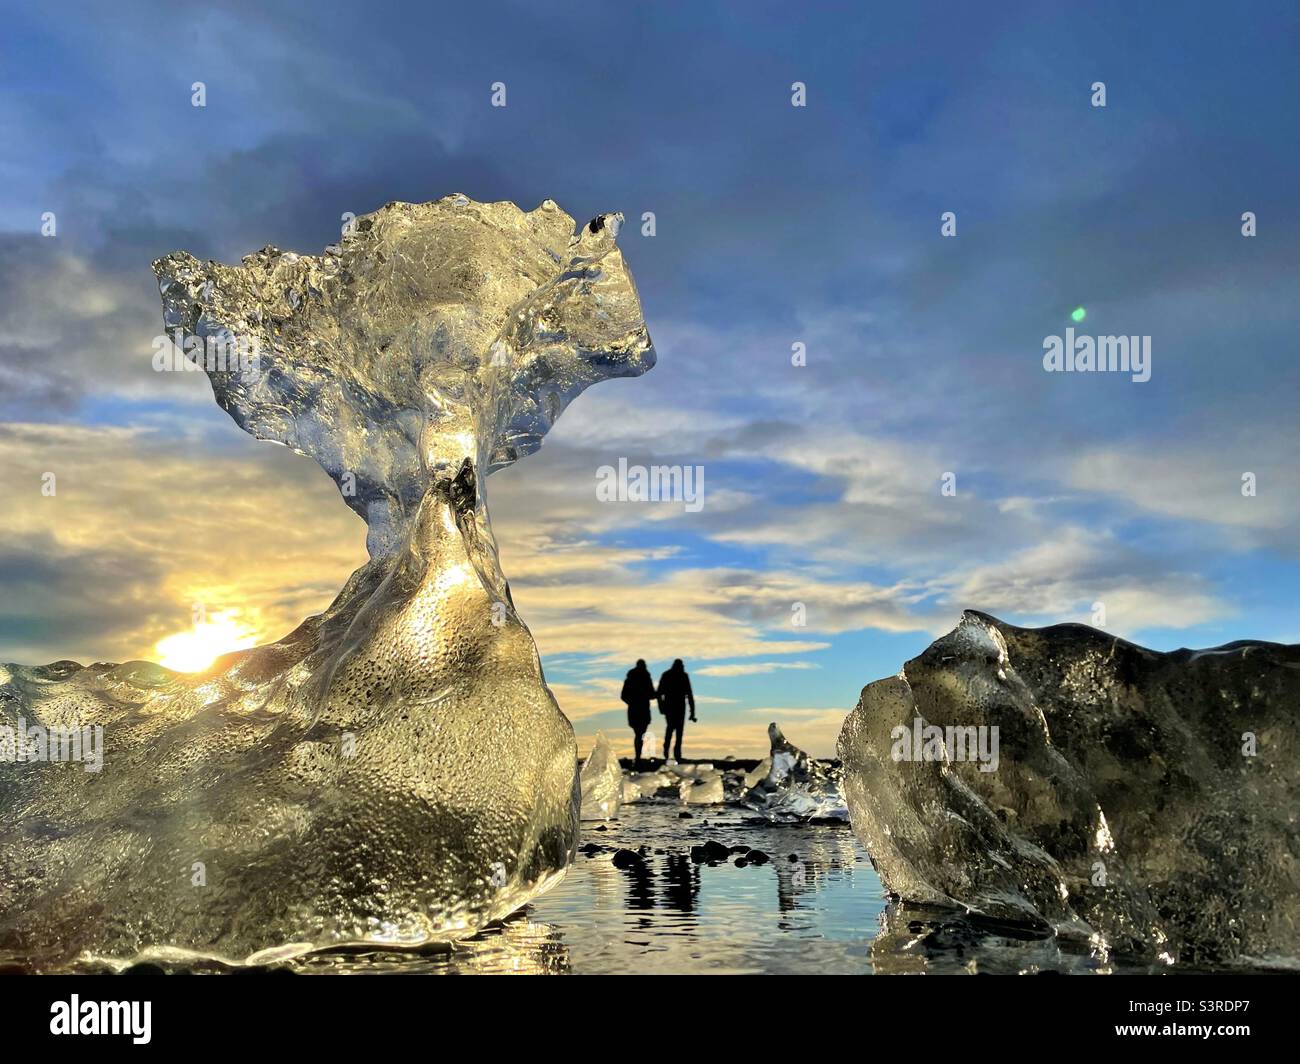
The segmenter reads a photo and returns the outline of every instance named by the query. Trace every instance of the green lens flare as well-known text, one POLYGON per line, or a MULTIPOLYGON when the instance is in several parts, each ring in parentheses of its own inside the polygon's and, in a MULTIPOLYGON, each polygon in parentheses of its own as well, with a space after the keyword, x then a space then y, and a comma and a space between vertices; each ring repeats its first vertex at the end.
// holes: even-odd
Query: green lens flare
POLYGON ((1086 316, 1086 311, 1084 307, 1080 306, 1074 309, 1071 314, 1071 317, 1074 322, 1080 322, 1084 320, 1086 316))

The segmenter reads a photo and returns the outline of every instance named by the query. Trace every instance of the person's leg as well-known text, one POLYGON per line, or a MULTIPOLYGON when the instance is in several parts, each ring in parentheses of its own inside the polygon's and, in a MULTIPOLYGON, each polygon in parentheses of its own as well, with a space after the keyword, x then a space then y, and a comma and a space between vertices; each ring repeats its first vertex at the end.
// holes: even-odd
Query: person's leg
POLYGON ((642 755, 643 741, 643 731, 634 732, 635 767, 639 772, 642 755))
POLYGON ((682 759, 682 745, 685 717, 684 716, 676 721, 676 727, 675 758, 680 762, 682 759))
POLYGON ((670 747, 673 731, 673 722, 671 718, 665 718, 665 729, 664 750, 663 755, 665 760, 669 760, 670 747))

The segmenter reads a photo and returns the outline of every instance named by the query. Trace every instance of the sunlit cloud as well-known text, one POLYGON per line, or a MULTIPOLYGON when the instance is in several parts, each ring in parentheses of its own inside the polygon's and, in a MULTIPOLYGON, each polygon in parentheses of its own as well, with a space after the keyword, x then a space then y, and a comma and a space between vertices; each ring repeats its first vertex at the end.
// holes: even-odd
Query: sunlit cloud
MULTIPOLYGON (((0 600, 0 631, 7 633, 2 658, 40 662, 69 657, 80 661, 153 659, 160 640, 190 631, 196 618, 236 617, 258 643, 277 640, 330 603, 353 569, 365 561, 364 526, 339 500, 335 488, 313 462, 246 437, 231 425, 219 451, 208 439, 155 430, 42 424, 0 424, 0 490, 7 504, 0 512, 0 571, 4 572, 6 593, 0 600), (43 473, 54 473, 55 495, 42 494, 43 473), (22 544, 38 544, 41 567, 29 560, 22 544)), ((204 630, 200 640, 207 646, 218 633, 204 630)))

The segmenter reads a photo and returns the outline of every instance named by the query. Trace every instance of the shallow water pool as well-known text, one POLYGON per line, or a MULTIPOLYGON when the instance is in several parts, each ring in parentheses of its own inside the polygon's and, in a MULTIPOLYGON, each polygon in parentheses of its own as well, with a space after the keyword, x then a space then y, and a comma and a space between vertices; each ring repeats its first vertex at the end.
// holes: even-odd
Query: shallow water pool
POLYGON ((687 820, 679 804, 648 802, 621 807, 619 818, 604 824, 584 823, 582 846, 587 847, 562 881, 514 918, 436 955, 367 954, 318 956, 303 961, 298 971, 434 971, 476 973, 866 973, 872 970, 870 950, 886 900, 872 866, 847 824, 771 825, 756 821, 745 810, 728 807, 696 808, 687 820), (712 864, 693 860, 690 848, 710 842, 760 851, 768 860, 739 853, 712 864), (617 868, 613 855, 617 849, 646 850, 640 862, 623 855, 617 868))

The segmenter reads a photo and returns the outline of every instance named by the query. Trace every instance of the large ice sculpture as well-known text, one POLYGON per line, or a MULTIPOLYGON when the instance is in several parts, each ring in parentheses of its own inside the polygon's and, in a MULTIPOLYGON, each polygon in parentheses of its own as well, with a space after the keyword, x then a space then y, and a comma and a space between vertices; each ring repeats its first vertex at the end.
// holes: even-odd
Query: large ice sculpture
POLYGON ((34 727, 103 726, 102 771, 28 761, 0 763, 0 956, 42 970, 86 960, 198 954, 239 962, 352 943, 416 944, 478 927, 517 908, 563 874, 577 841, 579 802, 574 734, 546 685, 531 636, 514 611, 490 529, 483 488, 485 474, 531 452, 569 401, 595 380, 641 374, 655 363, 635 288, 614 241, 621 216, 604 214, 580 229, 550 200, 531 212, 456 196, 425 204, 393 203, 357 221, 353 232, 319 258, 266 248, 233 267, 172 253, 156 262, 167 326, 191 342, 223 341, 207 367, 217 402, 248 432, 317 459, 367 524, 369 557, 329 608, 277 643, 226 656, 203 675, 181 675, 149 663, 0 667, 0 724, 34 727))
POLYGON ((1039 940, 1037 955, 1053 956, 1057 948, 1092 954, 1100 963, 1117 954, 1159 964, 1290 963, 1300 959, 1300 728, 1300 647, 1244 641, 1205 651, 1154 652, 1078 624, 1026 630, 968 611, 957 628, 905 665, 899 675, 869 684, 845 724, 839 742, 851 821, 888 890, 910 903, 961 910, 980 928, 1039 940))

